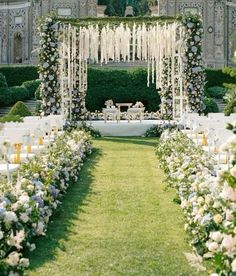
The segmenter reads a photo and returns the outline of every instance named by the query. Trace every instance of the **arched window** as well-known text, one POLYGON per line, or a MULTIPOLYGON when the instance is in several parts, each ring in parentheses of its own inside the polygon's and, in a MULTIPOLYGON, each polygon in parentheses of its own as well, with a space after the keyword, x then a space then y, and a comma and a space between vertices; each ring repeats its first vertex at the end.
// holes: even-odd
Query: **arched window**
POLYGON ((14 62, 17 63, 22 63, 23 59, 23 46, 22 35, 20 33, 16 33, 14 36, 14 62))

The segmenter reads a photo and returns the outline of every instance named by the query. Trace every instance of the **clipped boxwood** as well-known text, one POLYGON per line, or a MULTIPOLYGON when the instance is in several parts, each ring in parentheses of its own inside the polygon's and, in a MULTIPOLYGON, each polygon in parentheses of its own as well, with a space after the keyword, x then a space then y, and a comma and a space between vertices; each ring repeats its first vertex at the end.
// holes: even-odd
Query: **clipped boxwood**
POLYGON ((160 103, 160 98, 155 86, 156 85, 150 85, 150 87, 147 87, 147 70, 143 69, 128 70, 110 69, 99 69, 89 68, 88 77, 88 89, 86 97, 86 106, 89 111, 102 110, 103 107, 106 100, 111 99, 116 103, 121 102, 129 102, 134 103, 138 101, 142 102, 148 111, 158 111, 160 103))
POLYGON ((28 90, 29 94, 30 99, 31 98, 35 98, 35 95, 36 91, 38 88, 41 82, 40 80, 33 80, 31 81, 27 81, 22 84, 22 87, 24 87, 28 90))
POLYGON ((210 87, 206 89, 205 94, 208 98, 223 99, 223 98, 225 95, 227 91, 227 89, 223 87, 217 86, 213 86, 215 87, 210 87))
POLYGON ((204 111, 204 114, 207 115, 209 113, 218 113, 219 111, 219 109, 217 103, 213 100, 215 99, 209 98, 205 98, 204 101, 205 107, 206 107, 204 111))
POLYGON ((19 101, 11 108, 11 109, 8 114, 10 116, 19 115, 21 117, 31 116, 32 115, 28 108, 23 102, 19 101))
POLYGON ((10 88, 9 87, 11 98, 11 103, 17 103, 15 102, 26 100, 30 98, 29 93, 29 91, 23 86, 15 86, 10 88))
POLYGON ((12 65, 8 66, 0 66, 0 73, 1 73, 5 76, 9 87, 14 86, 18 86, 22 84, 23 82, 31 80, 35 80, 39 78, 39 75, 37 71, 38 70, 36 66, 30 65, 12 65))

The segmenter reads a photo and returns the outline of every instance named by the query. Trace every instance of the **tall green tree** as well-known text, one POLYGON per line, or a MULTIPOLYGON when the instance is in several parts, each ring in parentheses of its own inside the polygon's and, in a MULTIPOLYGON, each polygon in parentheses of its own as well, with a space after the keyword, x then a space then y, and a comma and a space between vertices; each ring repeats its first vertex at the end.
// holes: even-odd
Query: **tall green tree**
POLYGON ((134 12, 134 16, 141 16, 150 14, 149 1, 147 0, 132 0, 133 4, 132 4, 134 12))
MULTIPOLYGON (((107 7, 105 11, 105 14, 109 16, 116 16, 123 17, 125 14, 126 6, 132 6, 134 11, 134 16, 141 16, 150 14, 150 6, 155 4, 156 0, 106 0, 107 2, 107 7)), ((101 1, 103 0, 99 0, 101 1)))
POLYGON ((123 17, 125 13, 126 5, 126 0, 107 0, 107 6, 105 11, 105 15, 112 16, 116 16, 123 17))

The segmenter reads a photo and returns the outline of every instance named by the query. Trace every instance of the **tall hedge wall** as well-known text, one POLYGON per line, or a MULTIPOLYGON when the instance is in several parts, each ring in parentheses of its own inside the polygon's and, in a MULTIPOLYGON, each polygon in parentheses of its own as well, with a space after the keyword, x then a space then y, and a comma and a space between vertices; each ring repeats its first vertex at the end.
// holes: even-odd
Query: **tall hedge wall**
POLYGON ((104 102, 109 99, 111 99, 115 102, 129 102, 134 103, 137 101, 142 101, 148 111, 156 111, 159 109, 160 99, 154 84, 147 88, 147 71, 144 69, 127 70, 105 69, 96 69, 90 68, 88 72, 88 90, 86 98, 86 103, 87 109, 91 111, 100 110, 104 107, 104 102))
MULTIPOLYGON (((86 99, 88 109, 92 111, 97 110, 101 110, 104 105, 104 102, 108 99, 112 99, 116 102, 131 102, 142 101, 150 112, 158 110, 160 99, 153 85, 148 89, 146 85, 147 81, 147 74, 146 69, 129 69, 125 70, 115 69, 108 69, 103 67, 101 68, 89 68, 88 79, 88 91, 86 99)), ((38 79, 37 66, 23 66, 18 65, 16 66, 0 66, 0 71, 6 78, 9 87, 22 85, 23 82, 38 79)), ((223 86, 224 83, 236 84, 236 70, 231 68, 222 69, 206 69, 207 81, 206 87, 223 86)))
POLYGON ((0 73, 1 73, 5 76, 9 87, 14 86, 20 86, 23 82, 27 81, 34 80, 38 79, 39 77, 36 66, 31 66, 17 65, 15 66, 0 66, 0 73))

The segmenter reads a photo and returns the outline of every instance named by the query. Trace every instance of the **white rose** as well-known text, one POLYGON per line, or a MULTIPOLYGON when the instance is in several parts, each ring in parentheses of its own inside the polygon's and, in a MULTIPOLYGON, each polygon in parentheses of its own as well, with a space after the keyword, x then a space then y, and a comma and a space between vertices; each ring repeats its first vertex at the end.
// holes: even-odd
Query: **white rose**
POLYGON ((11 211, 7 211, 6 213, 5 211, 5 218, 4 219, 6 223, 18 222, 16 221, 18 221, 17 217, 15 213, 11 211))
POLYGON ((6 260, 7 264, 9 264, 11 266, 17 266, 19 262, 20 256, 21 255, 17 252, 15 251, 11 253, 10 253, 6 260))
POLYGON ((222 241, 222 245, 221 243, 222 248, 225 248, 226 249, 228 254, 232 254, 232 253, 234 249, 235 242, 235 238, 231 235, 224 235, 224 239, 222 241))
POLYGON ((216 242, 213 242, 209 243, 208 247, 209 251, 214 252, 218 249, 218 244, 216 242))
POLYGON ((236 166, 235 166, 230 170, 230 174, 235 178, 236 178, 236 166))
POLYGON ((223 219, 221 215, 219 214, 218 214, 214 216, 213 219, 216 224, 220 224, 221 223, 223 219))
POLYGON ((226 220, 229 221, 233 221, 234 217, 232 211, 228 210, 226 212, 226 220))
POLYGON ((210 234, 210 238, 216 242, 220 242, 222 239, 222 234, 218 231, 216 232, 211 232, 210 234))
POLYGON ((25 258, 21 258, 19 264, 20 266, 25 268, 29 267, 29 259, 25 258))
POLYGON ((236 272, 236 259, 234 259, 231 265, 232 269, 232 272, 236 272))
POLYGON ((37 235, 43 235, 44 231, 44 224, 41 222, 40 221, 37 225, 36 232, 37 235))
POLYGON ((199 205, 200 204, 204 202, 204 198, 203 197, 199 197, 197 201, 198 201, 199 205))
POLYGON ((27 223, 29 220, 29 218, 27 214, 26 213, 22 213, 20 216, 20 220, 24 222, 25 223, 27 223))

